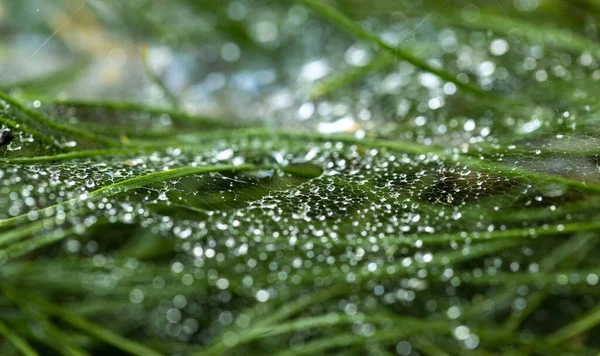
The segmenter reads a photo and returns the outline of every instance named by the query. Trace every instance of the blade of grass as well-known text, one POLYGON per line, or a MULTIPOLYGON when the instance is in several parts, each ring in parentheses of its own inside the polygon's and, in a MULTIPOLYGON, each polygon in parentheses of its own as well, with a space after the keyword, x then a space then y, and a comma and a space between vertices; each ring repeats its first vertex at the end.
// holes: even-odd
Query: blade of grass
POLYGON ((423 353, 423 354, 431 356, 451 356, 447 351, 442 349, 436 345, 426 336, 421 337, 415 338, 411 340, 415 348, 423 353))
MULTIPOLYGON (((226 131, 219 133, 200 135, 195 139, 202 138, 201 143, 205 144, 207 140, 216 140, 226 138, 235 138, 256 136, 295 140, 300 142, 321 141, 335 141, 389 149, 417 155, 424 154, 436 155, 441 159, 463 165, 469 168, 481 170, 495 175, 535 182, 552 182, 562 184, 581 191, 600 193, 600 184, 589 182, 584 182, 559 176, 539 173, 490 161, 447 152, 433 146, 427 146, 408 142, 358 138, 348 135, 335 135, 282 131, 275 131, 267 129, 247 129, 236 131, 226 131)), ((164 148, 173 143, 167 142, 158 144, 154 143, 149 146, 140 146, 140 149, 164 148)), ((62 156, 63 159, 78 158, 77 154, 73 156, 62 156)), ((43 158, 44 161, 51 158, 43 158)))
POLYGON ((0 247, 15 242, 33 234, 38 233, 46 228, 46 227, 54 225, 54 219, 46 219, 37 221, 22 227, 11 230, 4 233, 0 236, 0 247))
MULTIPOLYGON (((424 234, 404 236, 389 236, 376 242, 379 244, 383 243, 387 246, 414 246, 418 243, 424 246, 442 245, 454 242, 473 243, 498 241, 500 249, 508 246, 509 241, 517 245, 520 243, 526 243, 528 239, 566 235, 581 232, 600 230, 600 222, 579 223, 565 224, 559 226, 538 227, 520 228, 514 228, 505 230, 464 232, 448 233, 424 234)), ((344 246, 368 246, 369 243, 352 240, 340 240, 338 244, 344 246)), ((328 241, 313 240, 312 243, 316 245, 321 245, 331 243, 328 241)), ((482 248, 493 245, 486 244, 484 245, 475 245, 469 247, 473 249, 482 248)), ((264 239, 275 244, 276 240, 264 239)))
POLYGON ((387 54, 380 54, 363 67, 355 67, 343 72, 324 79, 315 84, 310 90, 310 99, 316 99, 326 95, 339 88, 344 86, 365 76, 370 72, 377 71, 392 66, 395 62, 395 58, 387 54))
POLYGON ((88 355, 84 350, 80 348, 70 336, 59 329, 56 325, 52 324, 48 318, 37 308, 31 308, 27 301, 19 295, 15 295, 13 290, 5 289, 5 295, 32 319, 45 331, 38 335, 38 333, 34 333, 38 339, 61 354, 67 356, 84 356, 88 355))
MULTIPOLYGON (((540 182, 552 182, 562 184, 578 190, 587 192, 600 193, 600 184, 593 182, 584 182, 550 174, 543 174, 499 163, 446 151, 438 147, 409 142, 362 138, 344 134, 324 134, 275 130, 259 128, 233 131, 225 133, 228 138, 253 137, 270 137, 274 139, 281 139, 296 140, 300 142, 309 142, 314 141, 329 142, 333 141, 388 149, 416 155, 427 154, 435 156, 440 160, 446 160, 473 169, 484 171, 497 176, 526 180, 533 183, 540 182)), ((207 137, 202 134, 202 138, 207 137)))
POLYGON ((77 129, 68 125, 64 125, 49 119, 36 111, 28 108, 4 92, 0 91, 0 99, 2 99, 12 107, 26 115, 33 120, 45 126, 60 132, 77 137, 81 137, 92 141, 104 144, 108 146, 119 146, 120 142, 91 133, 85 130, 77 129))
POLYGON ((340 348, 346 349, 353 346, 363 344, 367 341, 380 343, 396 341, 412 334, 423 332, 419 329, 412 330, 400 329, 396 329, 378 331, 369 336, 359 335, 352 333, 342 333, 329 337, 323 337, 307 343, 301 347, 283 351, 274 354, 280 356, 305 355, 310 354, 328 354, 326 351, 331 349, 340 348))
POLYGON ((176 109, 180 107, 180 103, 178 99, 165 84, 159 76, 153 69, 151 66, 148 52, 148 48, 145 44, 141 49, 141 54, 144 71, 150 81, 156 85, 161 91, 169 103, 171 107, 176 109))
POLYGON ((590 310, 582 316, 573 322, 548 335, 546 339, 548 343, 554 345, 559 344, 571 338, 581 334, 599 325, 600 323, 600 305, 597 305, 596 307, 590 310))
POLYGON ((497 272, 493 274, 486 274, 479 276, 470 276, 469 280, 463 282, 474 285, 492 285, 496 286, 503 285, 513 286, 518 285, 530 285, 540 288, 568 286, 573 289, 573 293, 577 293, 595 295, 599 294, 595 287, 588 284, 585 279, 592 275, 600 275, 600 268, 593 268, 595 269, 578 270, 570 272, 539 273, 519 272, 497 272), (574 289, 580 285, 588 288, 578 289, 574 289))
MULTIPOLYGON (((218 172, 241 171, 258 169, 258 167, 253 165, 245 164, 236 166, 189 166, 177 168, 165 171, 151 173, 146 175, 133 178, 109 185, 90 192, 86 194, 43 209, 37 210, 36 213, 42 215, 51 216, 58 207, 68 209, 73 206, 84 201, 94 201, 143 187, 147 185, 167 180, 183 177, 188 175, 218 172)), ((29 220, 30 213, 26 213, 9 219, 0 220, 0 228, 10 227, 29 220)))
POLYGON ((584 213, 588 210, 596 211, 600 206, 600 197, 587 197, 584 199, 558 205, 553 208, 549 207, 516 209, 511 209, 509 214, 501 208, 499 211, 491 210, 484 210, 484 215, 478 209, 473 209, 462 213, 463 217, 468 220, 478 220, 483 215, 485 219, 491 222, 510 223, 516 223, 524 221, 533 222, 543 220, 558 222, 569 214, 578 213, 584 213))
MULTIPOLYGON (((199 355, 223 354, 238 346, 263 338, 320 327, 331 327, 339 325, 344 325, 356 323, 356 317, 344 314, 337 314, 333 313, 325 315, 305 317, 299 318, 289 322, 254 328, 249 332, 238 335, 238 339, 236 345, 224 345, 218 348, 210 348, 194 354, 199 355)), ((386 323, 395 322, 398 327, 394 332, 398 333, 401 328, 408 332, 417 332, 427 330, 431 331, 450 332, 450 326, 443 322, 431 322, 409 317, 401 318, 405 327, 400 327, 398 320, 400 318, 391 318, 383 316, 365 315, 363 320, 375 323, 386 323)))
POLYGON ((262 327, 275 324, 276 323, 286 319, 312 305, 323 303, 328 300, 340 294, 344 293, 345 289, 338 285, 339 286, 334 286, 317 293, 311 295, 299 297, 297 300, 286 304, 270 315, 256 321, 256 325, 262 327))
POLYGON ((546 26, 529 21, 525 21, 512 17, 484 12, 479 12, 477 17, 468 22, 463 20, 463 18, 459 12, 454 10, 449 10, 441 16, 436 16, 434 20, 446 24, 450 24, 458 26, 483 30, 491 30, 499 33, 510 34, 517 34, 525 38, 534 44, 543 44, 560 48, 578 53, 588 51, 594 53, 600 52, 600 47, 596 42, 592 41, 587 38, 572 32, 568 32, 556 26, 546 26))
MULTIPOLYGON (((582 235, 576 234, 575 236, 557 247, 547 256, 540 262, 540 270, 544 273, 552 272, 561 263, 578 250, 584 248, 588 248, 593 239, 588 234, 582 235)), ((494 311, 497 312, 502 309, 503 306, 509 305, 516 295, 516 290, 508 289, 486 299, 486 301, 493 300, 495 306, 494 311)), ((485 303, 481 303, 479 304, 475 304, 464 310, 460 317, 463 319, 478 318, 487 315, 486 310, 485 303)), ((509 328, 506 330, 515 330, 509 328)))
MULTIPOLYGON (((538 308, 544 300, 548 297, 549 293, 547 290, 538 290, 527 298, 526 308, 513 312, 505 322, 504 327, 509 330, 517 330, 521 323, 538 308)), ((587 254, 594 245, 596 237, 592 235, 583 235, 578 239, 582 242, 574 241, 574 247, 569 246, 565 248, 563 254, 568 254, 569 259, 561 264, 561 271, 569 271, 583 260, 587 254)))
POLYGON ((73 235, 76 229, 72 228, 72 229, 53 231, 27 240, 0 250, 0 256, 4 256, 6 260, 17 258, 45 246, 49 245, 73 235))
MULTIPOLYGON (((264 328, 286 319, 312 305, 323 303, 337 295, 343 293, 347 290, 340 285, 332 287, 311 295, 303 296, 278 308, 274 313, 263 318, 257 318, 257 313, 256 308, 261 307, 261 304, 257 304, 255 308, 243 314, 247 316, 249 315, 254 318, 251 323, 252 326, 248 329, 230 328, 232 332, 242 335, 250 334, 254 333, 256 328, 264 328)), ((209 354, 218 353, 227 348, 227 340, 221 339, 206 348, 205 352, 209 354)), ((226 331, 221 334, 226 336, 226 331)))
POLYGON ((362 27, 354 21, 333 8, 319 1, 313 0, 297 0, 321 15, 341 28, 373 46, 415 66, 420 69, 433 74, 444 80, 454 83, 459 87, 479 97, 488 97, 492 95, 484 91, 480 88, 467 83, 462 82, 456 78, 456 76, 442 69, 431 66, 426 61, 400 49, 392 46, 388 44, 378 36, 362 27))
POLYGON ((130 148, 126 149, 117 149, 95 150, 91 150, 77 151, 47 156, 19 157, 16 158, 2 159, 2 162, 9 164, 27 164, 44 163, 64 161, 86 158, 119 155, 127 155, 143 153, 149 153, 153 151, 153 149, 137 148, 130 148))
POLYGON ((115 111, 130 111, 147 113, 153 115, 159 115, 166 114, 175 122, 193 125, 206 129, 227 128, 237 128, 258 125, 260 124, 256 122, 252 123, 244 123, 226 120, 221 120, 202 116, 192 115, 182 111, 168 109, 155 107, 137 103, 113 101, 98 101, 75 99, 64 99, 59 100, 49 98, 42 101, 51 105, 63 105, 71 107, 115 111))
POLYGON ((7 325, 0 321, 0 334, 12 343, 12 345, 24 355, 27 356, 37 356, 38 354, 27 342, 27 341, 22 338, 13 331, 7 325))
POLYGON ((49 313, 58 316, 66 322, 96 338, 97 339, 124 351, 134 355, 145 356, 159 356, 160 354, 149 348, 136 342, 125 338, 97 324, 93 323, 62 308, 38 297, 32 297, 31 301, 37 304, 49 313))
POLYGON ((49 137, 38 131, 23 123, 18 123, 14 121, 0 116, 0 123, 10 128, 13 132, 18 130, 26 133, 30 135, 34 138, 39 142, 46 144, 52 147, 55 147, 61 149, 55 140, 50 139, 49 137))

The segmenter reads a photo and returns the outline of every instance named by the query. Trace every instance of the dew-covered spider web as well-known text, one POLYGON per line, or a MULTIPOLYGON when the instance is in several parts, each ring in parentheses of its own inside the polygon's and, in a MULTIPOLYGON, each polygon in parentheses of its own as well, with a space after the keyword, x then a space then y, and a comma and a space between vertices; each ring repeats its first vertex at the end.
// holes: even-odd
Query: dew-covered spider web
POLYGON ((99 354, 119 351, 139 355, 247 354, 450 355, 597 355, 600 348, 599 274, 600 182, 597 93, 600 77, 597 19, 600 9, 594 1, 434 2, 325 2, 191 1, 156 2, 143 1, 115 3, 0 4, 0 17, 15 14, 6 26, 16 32, 11 43, 0 45, 0 125, 16 137, 0 150, 0 354, 99 354), (21 28, 16 22, 38 6, 48 31, 21 28), (47 68, 35 63, 43 57, 47 68))

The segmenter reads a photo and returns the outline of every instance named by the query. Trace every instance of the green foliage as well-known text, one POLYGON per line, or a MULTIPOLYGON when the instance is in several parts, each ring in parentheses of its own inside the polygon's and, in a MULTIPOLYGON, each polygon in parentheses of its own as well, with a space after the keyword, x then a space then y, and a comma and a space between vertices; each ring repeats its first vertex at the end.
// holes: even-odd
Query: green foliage
MULTIPOLYGON (((66 0, 40 6, 43 13, 67 16, 69 25, 36 22, 27 4, 0 5, 0 14, 12 14, 5 27, 15 32, 42 31, 44 40, 26 60, 31 61, 42 51, 65 53, 69 60, 43 74, 0 81, 0 126, 17 137, 0 151, 0 355, 75 355, 124 353, 139 355, 269 354, 428 355, 597 355, 600 349, 600 251, 598 245, 600 194, 597 90, 600 71, 595 1, 565 1, 498 3, 447 2, 269 1, 141 1, 133 2, 84 2, 73 9, 66 0), (84 31, 90 44, 110 43, 109 61, 132 66, 121 70, 119 85, 102 87, 98 74, 107 54, 69 36, 84 31), (172 61, 166 70, 156 59, 172 61), (126 80, 137 72, 139 82, 126 80)), ((11 65, 10 52, 21 48, 0 49, 0 59, 11 65)))

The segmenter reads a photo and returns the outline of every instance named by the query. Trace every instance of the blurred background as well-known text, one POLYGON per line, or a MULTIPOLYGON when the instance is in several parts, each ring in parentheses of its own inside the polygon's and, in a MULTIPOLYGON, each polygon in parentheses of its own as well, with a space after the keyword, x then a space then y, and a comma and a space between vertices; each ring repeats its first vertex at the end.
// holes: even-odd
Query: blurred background
POLYGON ((586 99, 599 76, 596 60, 598 32, 596 19, 600 6, 590 0, 456 1, 376 1, 338 0, 329 3, 365 28, 380 36, 385 42, 488 90, 511 95, 525 94, 546 107, 535 107, 538 121, 516 117, 508 119, 492 112, 466 106, 474 101, 468 97, 450 98, 456 94, 457 87, 382 52, 346 33, 297 2, 239 0, 235 1, 151 0, 119 1, 77 0, 36 1, 3 0, 0 4, 0 88, 35 101, 44 97, 124 100, 180 109, 197 114, 266 122, 277 127, 314 129, 323 132, 351 132, 360 135, 372 132, 428 143, 457 143, 433 137, 459 131, 458 140, 487 137, 495 126, 518 133, 527 133, 540 124, 548 112, 564 110, 574 100, 586 99))

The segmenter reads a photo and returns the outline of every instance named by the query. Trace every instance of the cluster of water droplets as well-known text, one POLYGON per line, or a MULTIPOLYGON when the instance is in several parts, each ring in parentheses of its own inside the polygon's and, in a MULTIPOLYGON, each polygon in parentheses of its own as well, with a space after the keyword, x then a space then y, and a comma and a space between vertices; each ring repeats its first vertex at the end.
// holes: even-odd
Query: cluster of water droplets
MULTIPOLYGON (((522 279, 507 309, 525 310, 530 293, 547 283, 559 294, 577 293, 577 287, 598 285, 598 271, 551 275, 545 281, 534 280, 550 247, 535 238, 549 230, 561 234, 569 223, 581 223, 595 216, 578 205, 586 195, 559 178, 597 181, 595 107, 554 100, 565 87, 574 86, 570 100, 586 102, 600 77, 593 52, 574 53, 550 46, 530 43, 525 35, 453 27, 441 28, 433 21, 388 25, 384 18, 363 19, 364 25, 391 45, 429 59, 427 64, 457 74, 459 81, 504 94, 518 92, 536 102, 517 114, 508 106, 483 105, 454 84, 337 32, 331 24, 311 17, 307 8, 298 5, 264 8, 237 0, 226 7, 225 16, 247 30, 248 42, 218 36, 192 51, 199 63, 189 63, 190 53, 162 47, 149 48, 150 65, 181 100, 182 107, 192 112, 231 116, 261 121, 270 126, 321 133, 350 133, 358 138, 379 137, 433 147, 430 153, 407 153, 370 141, 362 143, 336 139, 266 136, 206 140, 186 131, 199 122, 182 124, 172 115, 129 108, 112 109, 33 101, 30 107, 48 115, 56 123, 93 128, 122 143, 138 136, 151 140, 185 139, 167 148, 57 162, 4 164, 0 175, 0 219, 19 218, 49 221, 42 231, 74 228, 74 233, 49 252, 53 256, 82 259, 84 266, 51 265, 23 278, 24 283, 56 283, 67 281, 90 293, 116 298, 122 308, 117 312, 149 336, 208 345, 223 335, 225 344, 242 343, 259 316, 301 296, 344 285, 345 291, 309 305, 299 315, 327 315, 326 325, 339 328, 345 317, 351 318, 351 333, 367 338, 401 319, 384 322, 368 319, 374 313, 451 320, 451 336, 469 350, 480 346, 476 328, 462 319, 479 300, 482 313, 493 313, 505 301, 495 295, 494 283, 506 285, 513 274, 522 279), (87 199, 106 186, 181 167, 254 164, 259 168, 250 171, 197 174, 159 182, 97 200, 87 199), (349 76, 378 62, 368 73, 338 87, 334 79, 339 73, 349 76), (513 239, 530 239, 526 245, 509 241, 495 249, 495 237, 520 229, 513 239), (593 80, 580 87, 572 83, 589 77, 593 80), (461 157, 471 157, 468 165, 461 157)), ((48 129, 2 100, 0 116, 31 125, 44 136, 34 138, 25 127, 12 128, 20 137, 8 150, 22 147, 26 154, 52 154, 63 148, 97 145, 48 129)), ((564 314, 575 314, 594 305, 594 297, 583 295, 577 303, 561 299, 564 314)), ((217 30, 219 17, 205 13, 195 25, 202 34, 217 30)), ((316 333, 304 330, 294 334, 285 342, 294 348, 310 341, 316 333)), ((474 25, 479 19, 479 8, 470 4, 461 10, 461 18, 474 25)), ((400 340, 394 347, 399 355, 414 355, 412 343, 400 340)), ((154 87, 143 92, 145 98, 159 98, 162 94, 154 87)), ((550 319, 543 309, 533 317, 540 322, 550 319)), ((588 199, 585 203, 600 206, 598 199, 588 199)))

